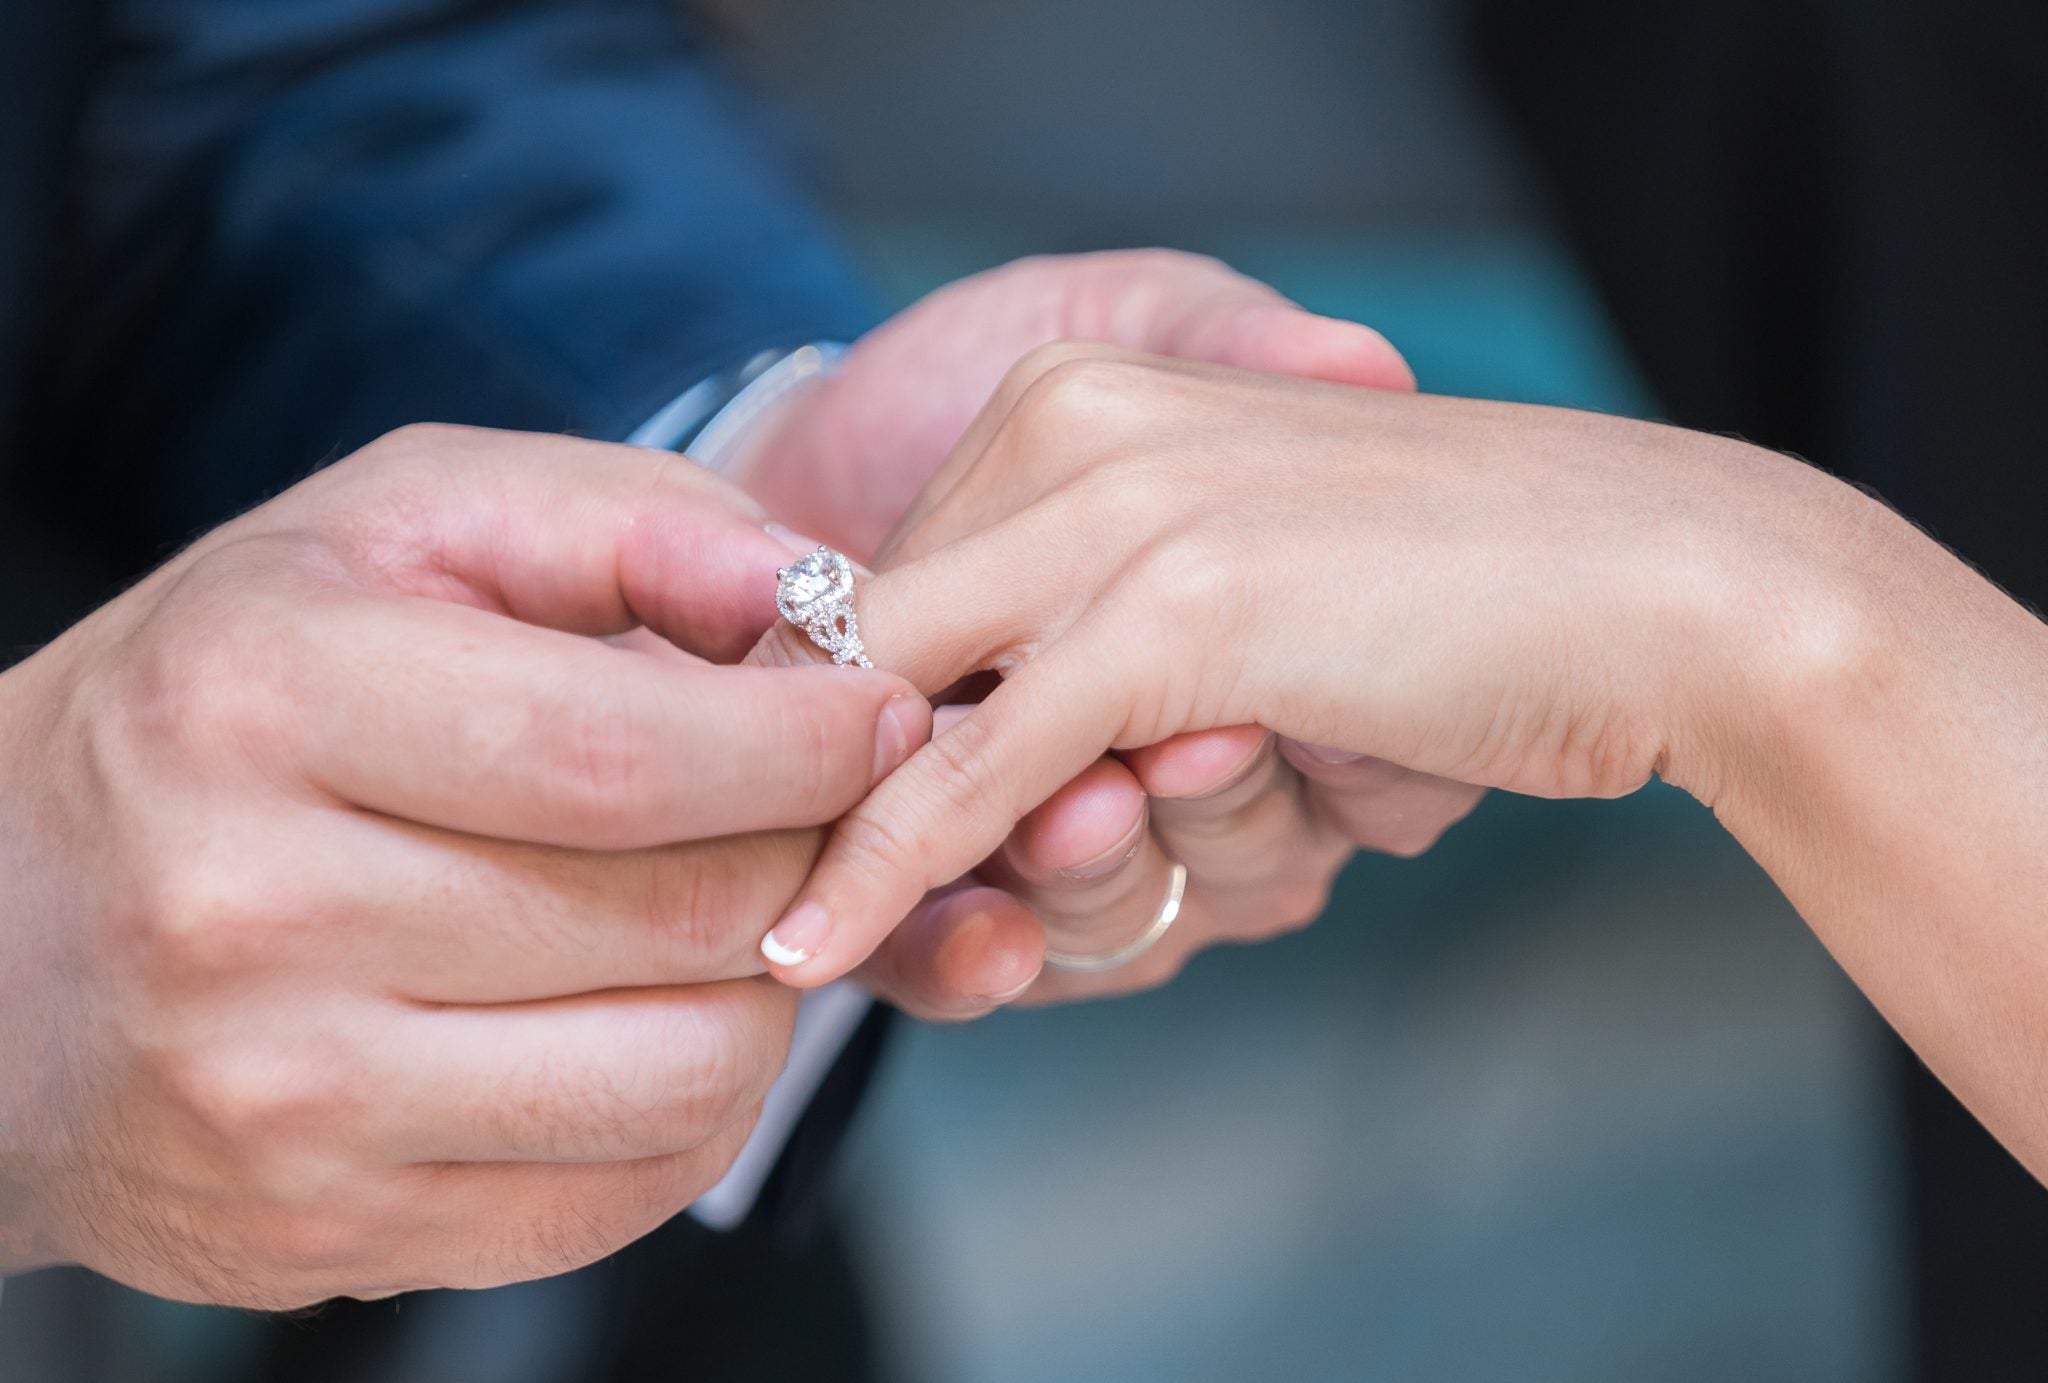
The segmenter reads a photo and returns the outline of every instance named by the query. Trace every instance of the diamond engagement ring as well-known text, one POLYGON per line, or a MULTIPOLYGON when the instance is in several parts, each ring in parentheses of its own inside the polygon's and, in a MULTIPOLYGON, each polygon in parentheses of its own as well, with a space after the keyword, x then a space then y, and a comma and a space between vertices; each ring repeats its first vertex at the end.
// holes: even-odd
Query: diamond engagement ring
POLYGON ((823 545, 777 573, 776 606, 785 620, 803 630, 813 642, 830 654, 835 664, 873 668, 859 636, 854 601, 854 574, 851 562, 843 554, 823 545))
POLYGON ((1146 929, 1132 940, 1110 952, 1095 954, 1079 954, 1047 949, 1044 959, 1047 965, 1069 972, 1084 973, 1099 973, 1115 969, 1135 959, 1151 948, 1171 927, 1181 909, 1187 878, 1187 869, 1183 863, 1173 862, 1167 897, 1146 929))

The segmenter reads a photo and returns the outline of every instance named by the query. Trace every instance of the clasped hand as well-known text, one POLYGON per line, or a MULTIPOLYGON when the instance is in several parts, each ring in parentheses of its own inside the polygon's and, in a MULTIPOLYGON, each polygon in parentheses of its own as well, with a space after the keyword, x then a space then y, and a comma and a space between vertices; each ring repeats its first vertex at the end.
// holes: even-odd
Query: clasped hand
MULTIPOLYGON (((760 504, 681 458, 564 439, 417 427, 391 436, 221 528, 0 679, 0 1195, 0 1271, 77 1261, 160 1296, 264 1307, 537 1277, 599 1258, 673 1214, 725 1174, 787 1056, 796 991, 765 976, 758 944, 812 867, 821 833, 928 739, 932 712, 920 689, 891 673, 729 666, 773 623, 774 570, 801 548, 760 504)), ((1026 262, 948 289, 860 343, 843 377, 790 420, 757 487, 794 521, 847 520, 827 536, 865 553, 917 493, 1009 363, 1047 339, 1096 330, 1138 347, 1366 383, 1405 384, 1400 359, 1370 330, 1313 317, 1212 262, 1164 254, 1026 262), (863 495, 807 515, 803 497, 863 495)), ((1033 982, 1044 938, 1030 905, 1056 920, 1145 885, 1156 847, 1091 842, 1091 831, 1129 835, 1142 789, 1186 796, 1230 778, 1181 828, 1221 835, 1258 812, 1278 771, 1253 730, 1090 769, 1026 831, 1014 896, 980 888, 924 901, 865 971, 869 984, 916 1012, 964 1017, 1033 982), (1020 874, 1042 863, 1077 876, 1071 888, 1032 889, 1020 874)), ((1287 909, 1305 917, 1337 852, 1317 838, 1297 847, 1316 866, 1287 909)))
POLYGON ((774 568, 790 556, 750 501, 679 457, 559 439, 428 428, 395 434, 214 533, 8 675, 3 732, 6 998, 0 1021, 0 1266, 78 1260, 161 1296, 264 1306, 543 1276, 601 1256, 667 1218, 724 1174, 786 1055, 796 996, 763 976, 754 943, 811 864, 818 833, 927 736, 926 701, 891 675, 724 668, 767 624, 774 568))
MULTIPOLYGON (((1659 772, 1698 788, 1727 760, 1711 742, 1741 691, 1727 669, 1771 676, 1773 656, 1825 625, 1830 591, 1808 582, 1770 588, 1770 564, 1799 551, 1811 514, 1852 502, 1825 476, 1737 442, 1591 415, 1297 380, 1077 343, 1043 348, 1016 367, 909 513, 861 595, 862 630, 872 658, 932 694, 981 669, 1001 673, 1000 686, 967 712, 943 712, 934 739, 838 825, 817 870, 765 949, 779 977, 811 986, 888 953, 899 916, 968 868, 1014 883, 1035 822, 1097 780, 1130 773, 1156 790, 1160 764, 1198 738, 1213 751, 1220 727, 1256 726, 1289 739, 1281 761, 1257 758, 1214 803, 1156 802, 1153 842, 1140 846, 1127 891, 1030 898, 1054 928, 1087 928, 1098 951, 1139 933, 1163 892, 1169 853, 1189 866, 1186 918, 1155 951, 1103 980, 1050 974, 1037 991, 1058 998, 1092 985, 1156 983, 1203 943, 1264 934, 1314 916, 1330 875, 1355 842, 1399 851, 1425 845, 1489 786, 1548 796, 1625 795, 1659 772)), ((754 658, 788 665, 816 660, 798 632, 774 630, 754 658)))

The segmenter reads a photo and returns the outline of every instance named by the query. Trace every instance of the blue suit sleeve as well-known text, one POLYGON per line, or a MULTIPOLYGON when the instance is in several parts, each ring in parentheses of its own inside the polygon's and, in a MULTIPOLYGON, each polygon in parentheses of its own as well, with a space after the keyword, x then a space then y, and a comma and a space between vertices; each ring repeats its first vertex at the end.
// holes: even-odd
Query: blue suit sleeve
POLYGON ((110 504, 133 504, 152 528, 202 527, 399 424, 430 419, 621 438, 693 379, 766 345, 856 335, 876 320, 876 306, 805 196, 773 114, 734 78, 670 0, 118 0, 79 172, 79 296, 57 388, 79 474, 110 504))

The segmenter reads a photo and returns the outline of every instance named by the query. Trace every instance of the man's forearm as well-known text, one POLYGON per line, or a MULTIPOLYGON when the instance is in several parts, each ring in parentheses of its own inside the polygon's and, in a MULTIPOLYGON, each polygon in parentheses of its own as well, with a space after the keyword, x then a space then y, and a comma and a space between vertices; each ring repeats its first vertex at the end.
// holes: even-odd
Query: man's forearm
POLYGON ((121 472, 102 488, 148 523, 190 533, 290 484, 314 465, 408 422, 435 420, 621 438, 690 382, 765 347, 857 336, 879 313, 809 197, 765 110, 669 0, 562 6, 417 0, 318 9, 199 0, 122 0, 111 10, 119 61, 99 81, 79 162, 80 339, 50 409, 64 413, 63 444, 121 472), (139 238, 182 247, 179 256, 134 255, 139 238))

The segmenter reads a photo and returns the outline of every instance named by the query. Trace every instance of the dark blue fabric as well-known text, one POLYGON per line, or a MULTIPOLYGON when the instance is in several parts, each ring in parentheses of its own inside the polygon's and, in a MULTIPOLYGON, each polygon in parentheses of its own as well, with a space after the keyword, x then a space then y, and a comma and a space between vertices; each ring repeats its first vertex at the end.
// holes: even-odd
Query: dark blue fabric
POLYGON ((90 505, 164 537, 201 528, 395 426, 423 419, 621 437, 696 377, 766 344, 859 334, 877 310, 808 202, 770 114, 736 81, 669 0, 115 0, 76 163, 67 299, 46 348, 43 447, 90 505))
POLYGON ((22 461, 11 422, 31 353, 31 330, 48 277, 47 262, 68 148, 89 61, 97 9, 96 0, 8 0, 0 5, 0 485, 22 461))

